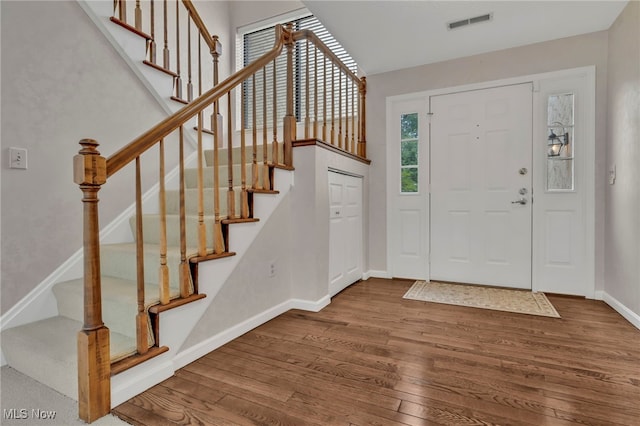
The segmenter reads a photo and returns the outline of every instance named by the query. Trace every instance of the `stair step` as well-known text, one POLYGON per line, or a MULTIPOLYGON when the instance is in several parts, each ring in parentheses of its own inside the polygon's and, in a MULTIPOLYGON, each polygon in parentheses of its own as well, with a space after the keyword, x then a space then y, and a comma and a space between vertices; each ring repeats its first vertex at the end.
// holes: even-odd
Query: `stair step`
POLYGON ((118 25, 147 40, 152 40, 152 36, 142 31, 115 17, 110 17, 110 21, 118 25))
MULTIPOLYGON (((160 244, 160 215, 156 214, 146 214, 142 216, 143 234, 143 240, 145 244, 160 244)), ((180 217, 176 214, 166 215, 166 231, 167 245, 173 247, 180 247, 180 217)), ((197 247, 198 243, 198 238, 199 220, 197 214, 185 215, 186 235, 186 242, 187 246, 197 247)), ((213 247, 213 228, 215 221, 214 215, 204 215, 203 220, 206 229, 205 234, 207 247, 213 247)), ((136 219, 133 216, 130 220, 130 225, 135 236, 136 219)), ((212 208, 208 211, 214 210, 212 208)))
MULTIPOLYGON (((187 188, 185 191, 185 209, 187 215, 197 215, 199 207, 199 192, 197 188, 187 188)), ((179 215, 180 211, 180 194, 179 190, 168 190, 166 193, 166 210, 168 215, 179 215)), ((214 211, 214 192, 213 188, 203 188, 204 213, 208 215, 213 215, 214 211)), ((226 217, 228 212, 227 207, 228 188, 219 188, 220 214, 221 217, 226 217)), ((238 186, 234 188, 235 206, 236 210, 239 208, 242 189, 238 186)))
MULTIPOLYGON (((197 188, 198 182, 198 172, 197 168, 185 169, 185 184, 186 188, 197 188)), ((213 188, 213 167, 203 167, 203 186, 206 188, 213 188)), ((219 172, 218 174, 220 187, 228 186, 228 165, 219 166, 219 172)), ((241 186, 241 164, 233 164, 233 181, 235 186, 241 186)), ((245 166, 246 174, 246 184, 250 185, 252 181, 252 164, 248 162, 245 166)), ((261 162, 258 166, 258 175, 259 183, 262 185, 263 170, 264 166, 261 162)))
MULTIPOLYGON (((119 243, 117 244, 109 244, 101 246, 101 275, 130 280, 136 276, 136 270, 137 266, 136 255, 136 243, 119 243)), ((145 281, 147 283, 159 283, 160 248, 157 244, 143 244, 145 281)), ((171 293, 179 288, 179 277, 180 251, 178 247, 168 247, 167 252, 167 263, 169 270, 169 278, 171 293)), ((193 255, 197 253, 197 249, 191 247, 187 247, 187 256, 193 255)))
MULTIPOLYGON (((228 164, 228 152, 226 148, 220 148, 218 151, 218 162, 220 166, 228 164)), ((203 151, 207 167, 213 165, 213 149, 203 151)), ((233 163, 240 163, 241 157, 241 147, 234 147, 232 150, 233 163)), ((258 144, 256 152, 256 159, 259 164, 264 161, 263 152, 263 144, 258 144)), ((247 163, 251 163, 253 156, 253 148, 252 144, 247 144, 245 148, 247 163)), ((278 145, 278 156, 279 162, 283 162, 284 144, 279 142, 278 145)), ((272 161, 272 144, 267 144, 267 153, 268 161, 272 161)))
MULTIPOLYGON (((57 316, 2 331, 2 348, 8 363, 11 367, 73 399, 78 400, 77 361, 77 334, 82 328, 82 322, 73 320, 62 316, 57 316)), ((127 336, 111 331, 110 335, 110 346, 112 359, 119 357, 122 353, 129 353, 135 349, 135 340, 127 336)))
MULTIPOLYGON (((102 309, 103 321, 110 330, 132 338, 136 336, 136 327, 135 318, 137 314, 137 285, 135 281, 107 276, 101 276, 102 309)), ((83 279, 76 279, 57 284, 52 288, 57 300, 59 315, 81 322, 83 321, 83 279)), ((145 307, 157 304, 159 300, 158 284, 148 283, 145 286, 145 307)), ((170 294, 172 299, 180 297, 179 288, 170 288, 170 294)))

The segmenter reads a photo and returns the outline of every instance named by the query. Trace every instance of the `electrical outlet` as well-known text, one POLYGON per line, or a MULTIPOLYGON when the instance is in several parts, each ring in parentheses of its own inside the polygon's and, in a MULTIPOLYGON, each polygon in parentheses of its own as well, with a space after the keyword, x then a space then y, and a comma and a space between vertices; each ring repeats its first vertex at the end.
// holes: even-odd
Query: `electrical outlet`
POLYGON ((9 167, 16 169, 27 169, 27 149, 22 148, 9 147, 9 159, 10 163, 9 167))
POLYGON ((269 266, 269 277, 271 278, 275 277, 276 273, 276 267, 275 262, 271 262, 269 266))

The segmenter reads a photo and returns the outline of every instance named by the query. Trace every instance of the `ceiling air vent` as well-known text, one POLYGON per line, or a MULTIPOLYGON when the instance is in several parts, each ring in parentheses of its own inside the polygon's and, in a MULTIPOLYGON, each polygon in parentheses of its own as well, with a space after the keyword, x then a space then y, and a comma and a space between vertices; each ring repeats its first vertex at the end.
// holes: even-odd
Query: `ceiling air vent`
POLYGON ((451 22, 446 25, 449 30, 457 29, 468 25, 473 24, 484 22, 492 20, 493 14, 489 13, 490 14, 486 14, 474 17, 456 21, 455 22, 451 22))

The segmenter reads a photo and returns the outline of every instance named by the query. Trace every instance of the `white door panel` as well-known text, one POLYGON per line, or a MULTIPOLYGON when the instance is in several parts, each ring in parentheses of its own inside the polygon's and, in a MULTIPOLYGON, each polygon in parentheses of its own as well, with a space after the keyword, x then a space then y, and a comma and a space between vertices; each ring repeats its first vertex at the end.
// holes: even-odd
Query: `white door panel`
POLYGON ((429 230, 428 187, 429 165, 427 138, 428 134, 427 111, 427 104, 425 100, 404 102, 397 104, 392 113, 394 118, 392 123, 389 127, 389 142, 392 148, 388 150, 387 161, 387 202, 391 209, 389 225, 387 229, 387 237, 390 246, 389 255, 389 275, 393 277, 417 279, 429 279, 429 230), (416 114, 417 124, 415 139, 417 143, 417 187, 410 192, 403 191, 401 177, 402 132, 401 125, 403 116, 416 114))
POLYGON ((495 285, 517 288, 531 288, 531 165, 532 97, 531 86, 526 84, 437 96, 431 98, 431 224, 431 279, 495 285), (525 205, 511 203, 521 198, 527 200, 525 205), (522 188, 527 192, 523 195, 518 193, 522 188))
POLYGON ((334 172, 329 172, 329 193, 330 207, 329 211, 330 229, 329 292, 333 296, 352 283, 362 278, 362 195, 362 178, 352 176, 334 172))

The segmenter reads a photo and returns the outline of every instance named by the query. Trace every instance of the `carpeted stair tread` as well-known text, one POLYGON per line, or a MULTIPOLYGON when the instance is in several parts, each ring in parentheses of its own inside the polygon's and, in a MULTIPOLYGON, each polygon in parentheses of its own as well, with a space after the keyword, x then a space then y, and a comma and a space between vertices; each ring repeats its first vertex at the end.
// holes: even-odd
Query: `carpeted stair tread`
MULTIPOLYGON (((198 176, 198 170, 195 168, 185 169, 185 184, 186 188, 197 188, 198 176)), ((203 186, 206 188, 212 188, 214 179, 213 167, 203 167, 203 186)), ((228 166, 219 166, 219 172, 218 176, 220 185, 221 188, 228 184, 228 166)), ((241 168, 240 164, 234 164, 233 169, 233 181, 235 186, 240 186, 242 181, 241 168)), ((249 163, 245 165, 246 175, 246 182, 248 186, 252 181, 252 165, 249 163)), ((263 164, 258 164, 258 174, 259 182, 262 183, 263 164)))
MULTIPOLYGON (((101 280, 103 321, 109 330, 135 338, 135 317, 137 313, 137 285, 135 281, 107 276, 102 276, 101 280)), ((83 321, 83 279, 77 279, 56 284, 53 289, 57 302, 59 315, 78 321, 83 321)), ((145 283, 145 304, 146 308, 159 302, 159 292, 158 285, 153 283, 145 283)), ((180 297, 179 288, 170 288, 171 299, 180 297)))
MULTIPOLYGON (((226 148, 218 149, 218 163, 220 166, 228 164, 228 152, 226 148)), ((204 151, 205 162, 207 166, 213 166, 213 149, 209 149, 204 151)), ((232 150, 233 163, 240 163, 241 159, 241 151, 240 147, 234 147, 232 150)), ((257 162, 264 162, 263 150, 263 146, 260 142, 257 147, 256 154, 256 158, 257 162)), ((246 145, 246 162, 248 163, 252 162, 253 156, 252 158, 253 148, 252 143, 246 145)), ((282 162, 284 157, 284 143, 278 143, 278 158, 279 162, 282 162)), ((273 150, 271 142, 267 146, 267 153, 268 161, 272 161, 272 152, 273 150)))
MULTIPOLYGON (((160 244, 160 215, 156 214, 145 214, 142 219, 143 229, 143 240, 145 244, 160 244)), ((168 246, 178 247, 180 244, 180 217, 176 214, 166 215, 166 237, 168 246)), ((198 241, 199 219, 197 215, 186 215, 185 219, 186 231, 186 244, 189 246, 196 246, 198 241)), ((213 226, 215 222, 215 217, 211 215, 205 215, 203 218, 206 230, 205 234, 208 248, 213 245, 213 226)), ((130 225, 133 233, 135 234, 136 221, 134 216, 130 220, 130 225)))
MULTIPOLYGON (((82 328, 82 323, 62 316, 57 316, 2 331, 3 351, 9 364, 15 369, 54 389, 63 394, 77 400, 77 334, 82 328)), ((112 359, 135 350, 135 339, 110 331, 110 346, 112 359)))
MULTIPOLYGON (((199 200, 198 202, 199 190, 196 188, 187 188, 185 191, 185 209, 187 215, 197 215, 199 207, 199 200)), ((180 207, 180 194, 179 190, 168 190, 166 193, 166 210, 168 215, 178 215, 180 207)), ((205 188, 203 191, 203 196, 204 212, 209 215, 214 214, 214 192, 212 188, 205 188)), ((220 204, 219 209, 220 216, 226 218, 227 214, 227 197, 228 191, 226 187, 219 190, 219 200, 220 204)), ((234 187, 235 204, 235 208, 238 209, 240 205, 240 201, 242 190, 240 186, 234 187)))
MULTIPOLYGON (((116 244, 107 244, 101 246, 101 272, 102 276, 108 276, 130 280, 135 279, 137 267, 136 254, 136 243, 118 243, 116 244)), ((160 246, 156 244, 145 244, 143 246, 144 253, 145 279, 145 283, 155 283, 159 282, 160 246)), ((169 275, 170 287, 174 289, 179 289, 179 268, 181 257, 179 247, 173 246, 167 247, 167 264, 169 268, 169 275)), ((187 258, 197 253, 197 248, 187 246, 187 258)))

